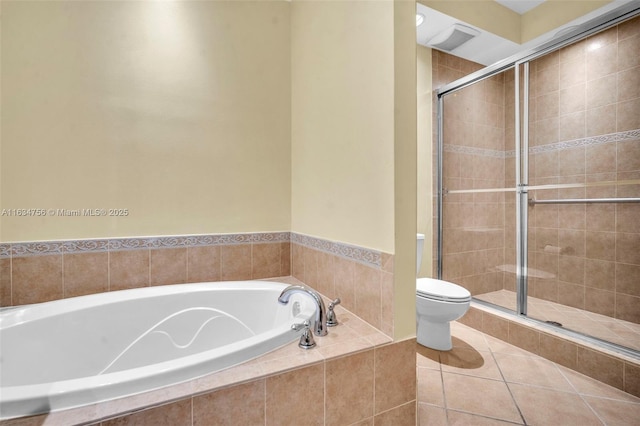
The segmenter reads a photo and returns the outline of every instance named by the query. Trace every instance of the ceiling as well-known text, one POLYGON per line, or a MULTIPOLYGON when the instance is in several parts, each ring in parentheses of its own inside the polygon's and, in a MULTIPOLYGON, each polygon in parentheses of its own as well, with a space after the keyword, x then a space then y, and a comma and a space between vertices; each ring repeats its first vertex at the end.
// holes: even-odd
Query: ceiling
MULTIPOLYGON (((479 31, 479 35, 447 53, 484 65, 490 65, 523 51, 529 50, 552 40, 561 34, 563 30, 568 30, 606 13, 610 12, 634 0, 615 0, 610 3, 579 18, 560 26, 525 43, 520 44, 496 35, 478 27, 417 3, 417 12, 425 17, 424 22, 416 28, 418 44, 430 47, 429 42, 439 34, 446 31, 455 24, 461 24, 479 31)), ((546 0, 494 0, 521 15, 542 4, 546 0)))
POLYGON ((506 7, 522 15, 523 14, 543 3, 546 0, 495 0, 496 2, 501 4, 506 7))

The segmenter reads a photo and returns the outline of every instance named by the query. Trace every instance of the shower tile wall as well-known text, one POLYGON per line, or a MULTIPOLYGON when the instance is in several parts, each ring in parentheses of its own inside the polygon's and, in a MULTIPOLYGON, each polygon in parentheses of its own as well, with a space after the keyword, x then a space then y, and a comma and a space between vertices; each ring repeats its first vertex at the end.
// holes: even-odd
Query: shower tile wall
MULTIPOLYGON (((444 104, 444 187, 449 191, 494 188, 503 188, 505 179, 505 75, 497 75, 446 97, 444 104)), ((444 201, 444 215, 443 278, 463 285, 474 295, 503 289, 505 262, 505 213, 505 201, 508 196, 501 192, 446 194, 444 201)), ((433 75, 434 89, 481 68, 477 64, 433 50, 433 75)))
MULTIPOLYGON (((640 18, 636 18, 531 62, 530 185, 581 184, 587 187, 532 191, 531 196, 540 199, 640 197, 640 184, 625 184, 640 178, 640 18), (589 186, 597 182, 613 182, 605 185, 589 186)), ((531 296, 640 324, 640 204, 607 204, 554 204, 529 206, 529 266, 538 272, 529 279, 529 291, 531 296)))
MULTIPOLYGON (((631 184, 640 178, 640 18, 636 18, 532 62, 530 68, 530 140, 529 185, 566 184, 587 184, 611 180, 613 184, 554 190, 530 191, 530 198, 640 197, 640 184, 631 184)), ((573 205, 538 205, 529 208, 529 295, 637 323, 640 317, 640 204, 577 204, 573 205)), ((446 190, 515 187, 514 128, 514 76, 512 70, 446 96, 444 118, 444 185, 446 190)), ((515 290, 515 196, 512 192, 475 194, 447 194, 444 203, 444 278, 462 284, 475 295, 502 289, 515 290)), ((476 64, 433 50, 433 80, 435 89, 481 68, 476 64)))

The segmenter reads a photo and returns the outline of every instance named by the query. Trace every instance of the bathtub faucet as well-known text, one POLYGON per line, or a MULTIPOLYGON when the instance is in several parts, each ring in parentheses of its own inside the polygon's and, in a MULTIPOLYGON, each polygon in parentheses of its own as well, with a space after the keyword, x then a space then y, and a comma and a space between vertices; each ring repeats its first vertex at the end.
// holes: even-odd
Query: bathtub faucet
POLYGON ((317 336, 323 336, 327 335, 326 318, 326 311, 324 303, 320 295, 315 291, 305 286, 291 285, 284 289, 277 300, 283 304, 288 304, 291 295, 295 293, 301 293, 310 296, 314 301, 316 305, 314 332, 317 336))

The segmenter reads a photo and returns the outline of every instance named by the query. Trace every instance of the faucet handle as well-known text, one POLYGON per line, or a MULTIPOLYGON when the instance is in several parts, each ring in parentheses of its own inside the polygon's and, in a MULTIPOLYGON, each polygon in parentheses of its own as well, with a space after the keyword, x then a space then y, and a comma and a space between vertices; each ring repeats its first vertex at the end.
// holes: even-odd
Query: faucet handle
POLYGON ((299 347, 303 349, 310 349, 316 346, 316 344, 314 340, 313 335, 310 330, 310 323, 307 319, 303 323, 293 324, 291 327, 292 330, 297 331, 304 329, 299 342, 299 347))
POLYGON ((336 326, 338 325, 338 321, 335 314, 334 309, 335 306, 341 303, 341 302, 340 298, 337 298, 331 302, 328 307, 327 318, 327 323, 326 321, 327 326, 331 327, 336 326))

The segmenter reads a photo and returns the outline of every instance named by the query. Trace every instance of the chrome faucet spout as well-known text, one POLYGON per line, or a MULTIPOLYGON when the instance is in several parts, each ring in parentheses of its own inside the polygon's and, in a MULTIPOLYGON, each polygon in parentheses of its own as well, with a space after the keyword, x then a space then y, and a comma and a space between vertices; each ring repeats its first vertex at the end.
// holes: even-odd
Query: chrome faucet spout
POLYGON ((284 289, 279 296, 278 301, 283 304, 287 304, 292 294, 297 293, 305 294, 311 297, 315 301, 316 309, 314 320, 314 334, 318 336, 323 336, 327 335, 326 318, 326 311, 324 303, 320 295, 315 291, 307 287, 298 285, 291 285, 284 289))

